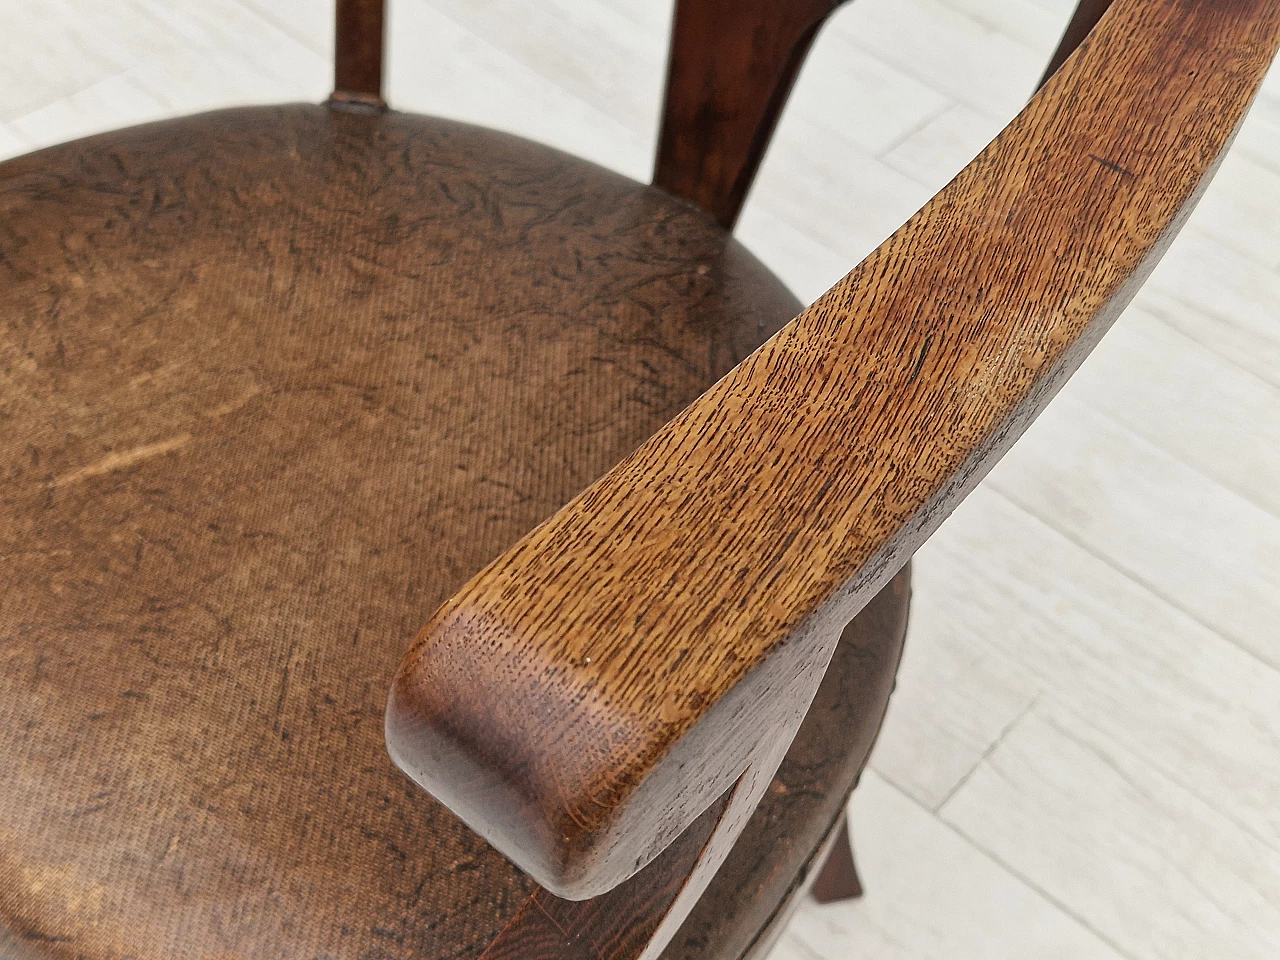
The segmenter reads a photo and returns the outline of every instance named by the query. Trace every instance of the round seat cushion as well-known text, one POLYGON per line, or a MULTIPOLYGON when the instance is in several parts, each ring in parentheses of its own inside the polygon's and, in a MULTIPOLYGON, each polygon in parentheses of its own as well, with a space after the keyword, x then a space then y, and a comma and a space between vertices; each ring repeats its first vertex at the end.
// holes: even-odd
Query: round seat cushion
POLYGON ((434 608, 479 569, 623 457, 797 312, 799 304, 759 262, 702 213, 672 197, 546 147, 458 123, 393 113, 369 115, 298 105, 224 111, 91 138, 0 164, 0 942, 21 958, 454 958, 479 956, 534 888, 529 880, 393 767, 382 742, 384 701, 398 658, 434 608))

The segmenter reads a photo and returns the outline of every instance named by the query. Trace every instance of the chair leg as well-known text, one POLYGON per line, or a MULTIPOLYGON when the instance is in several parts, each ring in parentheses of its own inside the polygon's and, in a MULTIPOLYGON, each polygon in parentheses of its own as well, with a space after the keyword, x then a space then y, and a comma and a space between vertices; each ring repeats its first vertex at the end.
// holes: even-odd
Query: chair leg
POLYGON ((818 903, 824 904, 861 897, 863 890, 855 866, 848 827, 847 815, 842 815, 838 831, 827 859, 811 888, 811 894, 818 903))

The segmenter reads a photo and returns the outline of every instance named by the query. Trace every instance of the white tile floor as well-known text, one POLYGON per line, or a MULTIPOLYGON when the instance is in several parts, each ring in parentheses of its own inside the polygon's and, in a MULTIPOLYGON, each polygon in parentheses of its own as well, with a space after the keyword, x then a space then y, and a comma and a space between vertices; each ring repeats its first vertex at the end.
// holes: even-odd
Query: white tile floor
MULTIPOLYGON (((1274 72, 1213 188, 1160 269, 1083 370, 1010 456, 918 555, 915 611, 899 692, 851 813, 867 897, 844 906, 804 906, 777 949, 777 960, 1024 958, 1277 960, 1280 946, 1280 74, 1274 72)), ((1059 36, 1073 0, 854 0, 825 30, 802 76, 739 233, 803 297, 812 298, 850 268, 959 169, 1020 107, 1059 36)), ((4 0, 5 31, 0 37, 0 157, 127 123, 234 103, 323 98, 329 85, 330 7, 326 0, 4 0)), ((391 0, 390 98, 397 106, 469 119, 547 141, 640 178, 649 175, 671 0, 391 0)))

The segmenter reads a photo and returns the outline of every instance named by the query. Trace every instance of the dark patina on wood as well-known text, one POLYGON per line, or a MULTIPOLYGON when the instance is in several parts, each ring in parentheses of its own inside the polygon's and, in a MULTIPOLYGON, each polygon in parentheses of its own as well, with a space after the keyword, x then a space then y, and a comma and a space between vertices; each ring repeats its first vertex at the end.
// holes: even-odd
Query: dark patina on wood
POLYGON ((735 223, 801 65, 823 22, 844 0, 677 0, 669 55, 667 84, 653 183, 707 210, 728 230, 735 223))
POLYGON ((337 103, 376 109, 385 107, 382 93, 385 35, 385 0, 336 0, 335 57, 335 78, 332 99, 337 103))

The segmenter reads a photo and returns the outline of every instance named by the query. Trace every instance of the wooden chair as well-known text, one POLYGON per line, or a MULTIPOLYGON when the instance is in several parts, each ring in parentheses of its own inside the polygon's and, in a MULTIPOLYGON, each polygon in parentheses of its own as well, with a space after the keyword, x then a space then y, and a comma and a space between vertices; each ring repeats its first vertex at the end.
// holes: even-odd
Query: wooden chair
MULTIPOLYGON (((864 262, 806 311, 729 233, 805 51, 837 0, 679 0, 655 184, 647 187, 546 147, 462 124, 386 111, 381 101, 381 0, 339 0, 336 92, 329 104, 227 110, 93 137, 0 164, 0 955, 8 960, 191 957, 759 958, 843 831, 843 810, 887 706, 905 627, 910 555, 1038 413, 1125 305, 1178 229, 1219 160, 1280 42, 1280 6, 1267 0, 1119 0, 1001 137, 864 262), (404 642, 438 608, 398 666, 404 642)), ((1066 56, 1107 6, 1085 0, 1063 45, 1066 56)), ((848 854, 824 878, 824 897, 853 892, 848 854)))

